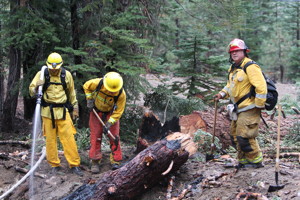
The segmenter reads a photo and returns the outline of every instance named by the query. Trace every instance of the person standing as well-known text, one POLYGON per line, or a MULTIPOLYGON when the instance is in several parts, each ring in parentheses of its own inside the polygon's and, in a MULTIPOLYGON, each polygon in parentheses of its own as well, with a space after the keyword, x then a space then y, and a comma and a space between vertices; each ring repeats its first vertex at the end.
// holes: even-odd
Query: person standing
POLYGON ((29 87, 29 92, 32 97, 36 96, 39 85, 43 87, 43 92, 41 104, 42 127, 43 133, 46 139, 46 157, 48 162, 52 168, 51 173, 54 174, 61 169, 60 160, 58 156, 57 141, 57 137, 59 138, 64 150, 64 155, 72 172, 80 176, 84 175, 80 168, 80 158, 74 136, 76 130, 73 124, 70 114, 72 111, 73 119, 78 118, 78 107, 73 78, 70 72, 61 67, 63 63, 61 55, 54 52, 49 55, 46 62, 47 67, 44 71, 44 79, 40 81, 41 71, 37 72, 29 87))
POLYGON ((231 120, 230 134, 233 145, 237 150, 237 156, 239 163, 237 167, 239 168, 252 167, 256 168, 263 167, 262 160, 263 162, 263 155, 257 140, 259 126, 261 113, 261 110, 265 108, 265 104, 267 95, 267 86, 260 67, 255 62, 249 65, 247 63, 252 61, 248 56, 249 50, 244 41, 236 38, 229 43, 228 52, 230 55, 230 59, 231 65, 228 71, 229 72, 227 84, 218 94, 214 95, 214 99, 217 100, 225 98, 230 98, 231 104, 228 105, 228 108, 231 120), (255 95, 249 95, 253 89, 254 87, 255 95), (246 70, 243 68, 247 65, 246 70))
MULTIPOLYGON (((101 147, 102 137, 102 133, 107 134, 109 129, 113 136, 119 139, 120 123, 120 119, 124 111, 126 102, 126 94, 123 88, 123 80, 120 74, 116 72, 109 72, 101 78, 92 79, 86 82, 83 87, 86 97, 87 102, 87 106, 90 112, 89 118, 90 136, 90 141, 91 145, 89 153, 89 156, 92 161, 91 169, 92 173, 99 173, 100 171, 99 164, 102 158, 101 147), (101 118, 105 126, 102 125, 96 115, 96 114, 101 118)), ((118 169, 121 165, 122 157, 122 153, 120 143, 113 140, 109 137, 110 147, 111 149, 110 160, 113 170, 118 169)))

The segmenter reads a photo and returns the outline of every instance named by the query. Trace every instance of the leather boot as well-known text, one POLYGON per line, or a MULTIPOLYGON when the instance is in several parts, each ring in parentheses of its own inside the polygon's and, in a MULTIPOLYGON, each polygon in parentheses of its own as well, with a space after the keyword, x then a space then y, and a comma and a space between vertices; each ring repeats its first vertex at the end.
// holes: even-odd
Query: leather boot
POLYGON ((96 174, 100 172, 99 160, 92 160, 91 171, 93 174, 96 174))

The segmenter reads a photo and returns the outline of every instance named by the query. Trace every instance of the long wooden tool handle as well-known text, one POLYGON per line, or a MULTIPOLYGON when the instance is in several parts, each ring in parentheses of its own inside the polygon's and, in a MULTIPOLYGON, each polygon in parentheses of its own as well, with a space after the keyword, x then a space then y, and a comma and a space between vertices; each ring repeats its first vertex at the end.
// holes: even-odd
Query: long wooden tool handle
POLYGON ((214 144, 215 136, 216 126, 217 112, 217 100, 215 100, 214 103, 214 110, 215 108, 214 118, 213 133, 212 141, 211 148, 211 154, 213 154, 214 144))
MULTIPOLYGON (((100 117, 99 116, 95 109, 93 107, 93 111, 95 115, 100 122, 103 126, 103 127, 107 128, 106 127, 104 123, 100 117)), ((109 129, 108 131, 108 135, 114 140, 115 140, 115 138, 110 131, 109 129)))
POLYGON ((280 124, 281 116, 282 112, 281 105, 278 105, 278 120, 277 135, 277 143, 276 158, 276 162, 275 169, 277 173, 279 170, 279 156, 280 140, 280 124))

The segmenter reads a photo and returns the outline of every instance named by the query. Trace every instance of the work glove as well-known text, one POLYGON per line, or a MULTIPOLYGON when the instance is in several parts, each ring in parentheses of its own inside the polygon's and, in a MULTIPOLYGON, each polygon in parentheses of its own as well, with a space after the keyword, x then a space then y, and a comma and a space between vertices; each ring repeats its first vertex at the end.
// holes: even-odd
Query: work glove
POLYGON ((87 107, 89 112, 91 112, 93 110, 94 106, 94 99, 88 99, 87 102, 87 107))
POLYGON ((220 101, 218 100, 223 98, 221 94, 219 93, 213 96, 214 97, 214 101, 220 101))
POLYGON ((109 128, 113 125, 109 122, 106 122, 105 127, 103 129, 104 134, 108 134, 108 131, 111 129, 109 128))
POLYGON ((72 118, 74 121, 79 118, 79 113, 78 106, 74 106, 72 114, 72 118))

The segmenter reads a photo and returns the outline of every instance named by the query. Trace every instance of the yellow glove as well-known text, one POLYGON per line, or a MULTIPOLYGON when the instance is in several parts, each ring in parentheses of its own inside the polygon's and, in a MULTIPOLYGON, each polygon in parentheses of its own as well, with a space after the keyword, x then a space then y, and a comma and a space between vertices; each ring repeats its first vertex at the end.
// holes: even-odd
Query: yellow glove
POLYGON ((72 114, 72 119, 75 120, 78 118, 79 118, 79 113, 78 106, 74 106, 74 108, 72 114))

